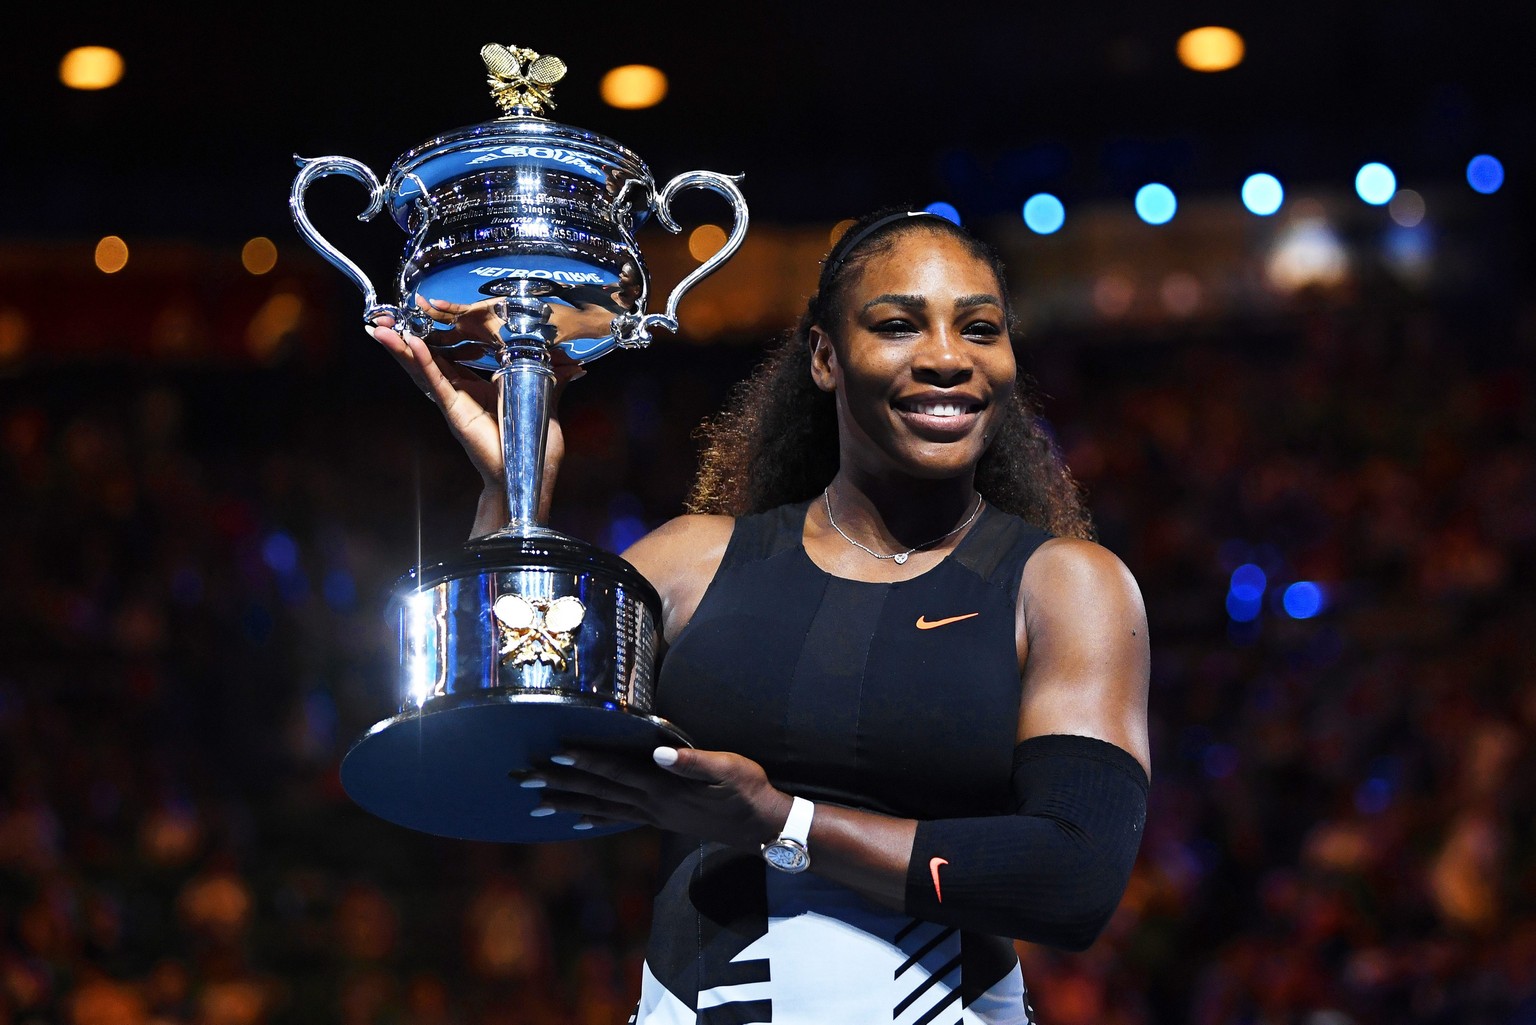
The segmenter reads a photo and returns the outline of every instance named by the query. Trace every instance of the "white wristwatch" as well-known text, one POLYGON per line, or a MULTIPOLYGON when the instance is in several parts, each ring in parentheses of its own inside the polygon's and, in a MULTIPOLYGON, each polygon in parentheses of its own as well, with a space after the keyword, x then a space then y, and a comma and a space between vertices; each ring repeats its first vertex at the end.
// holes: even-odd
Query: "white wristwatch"
POLYGON ((812 801, 796 796, 793 800, 792 806, 782 831, 776 840, 762 847, 762 854, 767 863, 775 868, 788 873, 804 872, 809 867, 808 838, 815 807, 812 801))

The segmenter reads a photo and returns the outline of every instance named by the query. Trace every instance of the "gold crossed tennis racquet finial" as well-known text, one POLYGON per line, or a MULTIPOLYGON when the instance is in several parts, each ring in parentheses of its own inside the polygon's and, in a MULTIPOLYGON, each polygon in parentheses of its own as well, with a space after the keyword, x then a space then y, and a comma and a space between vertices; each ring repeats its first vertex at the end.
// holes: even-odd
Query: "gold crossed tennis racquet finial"
POLYGON ((480 52, 488 72, 487 83, 499 108, 508 115, 521 110, 537 115, 556 106, 552 98, 552 88, 567 74, 567 66, 560 58, 549 55, 541 55, 530 49, 493 43, 483 46, 480 52))

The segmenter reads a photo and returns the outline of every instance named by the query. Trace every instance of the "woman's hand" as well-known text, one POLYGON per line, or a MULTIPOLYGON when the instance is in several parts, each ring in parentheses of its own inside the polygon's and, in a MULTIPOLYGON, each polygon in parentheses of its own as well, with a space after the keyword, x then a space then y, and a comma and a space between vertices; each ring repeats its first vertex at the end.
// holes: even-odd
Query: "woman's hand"
MULTIPOLYGON (((487 504, 498 506, 503 523, 505 515, 505 482, 495 383, 433 352, 422 339, 395 331, 393 320, 386 315, 369 333, 399 362, 422 392, 440 408, 450 429, 468 455, 484 484, 481 515, 477 517, 476 534, 501 524, 492 522, 486 527, 481 520, 496 520, 496 509, 486 510, 487 504)), ((431 332, 434 345, 445 346, 468 340, 497 344, 502 320, 496 313, 496 299, 467 305, 417 298, 417 306, 436 323, 449 325, 448 329, 431 332)), ((557 353, 554 361, 555 385, 550 401, 541 515, 547 511, 548 498, 564 454, 563 434, 557 416, 558 402, 566 384, 586 373, 580 366, 557 353)))
POLYGON ((778 836, 788 815, 793 798, 772 786, 761 766, 748 758, 728 752, 656 748, 653 759, 587 750, 571 751, 524 781, 524 786, 544 784, 543 803, 554 810, 582 814, 596 822, 636 822, 753 851, 778 836))

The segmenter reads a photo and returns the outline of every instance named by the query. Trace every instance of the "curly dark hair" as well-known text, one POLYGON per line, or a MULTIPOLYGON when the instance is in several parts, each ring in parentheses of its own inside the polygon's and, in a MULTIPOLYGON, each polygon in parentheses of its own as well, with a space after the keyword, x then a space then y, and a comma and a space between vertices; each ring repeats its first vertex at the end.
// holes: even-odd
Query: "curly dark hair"
MULTIPOLYGON (((835 397, 816 387, 811 374, 810 327, 841 324, 847 293, 867 260, 892 249, 901 235, 919 231, 952 236, 993 269, 1003 296, 1008 296, 1002 263, 991 248, 949 220, 936 216, 901 216, 903 210, 874 212, 847 228, 824 260, 818 286, 799 322, 748 379, 735 389, 721 414, 701 426, 699 435, 704 444, 699 471, 686 504, 689 512, 740 516, 815 497, 831 482, 839 467, 835 397)), ((1033 401, 1031 381, 1021 374, 999 431, 978 462, 975 485, 982 496, 994 506, 1060 536, 1092 539, 1094 530, 1079 487, 1052 444, 1033 401)))

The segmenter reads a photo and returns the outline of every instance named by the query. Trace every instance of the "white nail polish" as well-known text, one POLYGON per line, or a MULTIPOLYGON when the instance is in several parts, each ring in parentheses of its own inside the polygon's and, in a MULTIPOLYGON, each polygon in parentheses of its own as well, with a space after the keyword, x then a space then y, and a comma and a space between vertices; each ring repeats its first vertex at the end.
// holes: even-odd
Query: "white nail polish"
POLYGON ((594 828, 594 824, 585 820, 580 820, 572 826, 573 830, 583 831, 594 828))
POLYGON ((566 755, 553 755, 549 760, 554 764, 564 766, 573 766, 575 763, 575 759, 566 755))
POLYGON ((556 809, 546 806, 538 806, 531 810, 529 814, 532 817, 546 817, 555 814, 556 809))
POLYGON ((658 766, 669 767, 675 764, 678 760, 678 752, 675 748, 664 746, 659 746, 653 750, 653 759, 658 766))
POLYGON ((541 777, 535 776, 531 776, 520 782, 519 787, 527 789, 535 789, 547 787, 547 781, 541 777))

